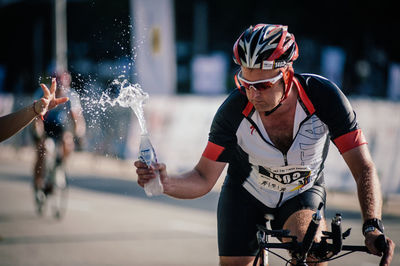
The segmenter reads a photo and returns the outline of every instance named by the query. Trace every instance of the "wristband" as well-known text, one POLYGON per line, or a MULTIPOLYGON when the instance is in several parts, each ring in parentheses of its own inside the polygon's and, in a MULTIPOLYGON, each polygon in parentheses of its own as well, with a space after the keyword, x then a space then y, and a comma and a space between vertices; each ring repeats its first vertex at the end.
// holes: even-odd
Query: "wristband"
POLYGON ((41 116, 40 114, 40 113, 37 112, 35 108, 35 105, 37 101, 34 101, 32 107, 35 114, 38 115, 40 115, 40 117, 41 117, 41 118, 43 122, 44 118, 42 114, 41 116))
POLYGON ((362 232, 364 236, 369 232, 376 231, 373 229, 377 229, 382 233, 384 233, 384 226, 381 220, 376 218, 372 219, 370 219, 365 221, 362 228, 362 232))

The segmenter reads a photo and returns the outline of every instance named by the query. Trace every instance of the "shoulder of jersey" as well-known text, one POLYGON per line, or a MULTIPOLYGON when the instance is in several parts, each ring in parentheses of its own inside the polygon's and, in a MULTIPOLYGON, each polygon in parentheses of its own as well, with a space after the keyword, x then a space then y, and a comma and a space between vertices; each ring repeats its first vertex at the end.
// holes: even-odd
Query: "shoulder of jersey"
MULTIPOLYGON (((296 76, 302 85, 307 94, 311 94, 315 93, 322 94, 327 94, 334 93, 338 91, 340 91, 339 87, 333 82, 326 78, 322 76, 314 74, 304 73, 306 74, 296 74, 296 76)), ((312 97, 312 94, 308 96, 312 97)))

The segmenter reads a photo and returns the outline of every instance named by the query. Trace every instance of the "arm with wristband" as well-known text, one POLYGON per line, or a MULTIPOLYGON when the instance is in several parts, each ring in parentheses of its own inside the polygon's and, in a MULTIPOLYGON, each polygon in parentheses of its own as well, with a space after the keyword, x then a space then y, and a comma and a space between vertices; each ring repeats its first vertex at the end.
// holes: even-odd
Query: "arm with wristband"
POLYGON ((363 220, 363 225, 362 232, 365 237, 365 244, 371 253, 382 257, 380 265, 389 265, 393 257, 395 244, 390 238, 384 236, 384 228, 381 220, 382 204, 382 197, 379 179, 373 162, 366 144, 362 145, 345 152, 342 155, 352 173, 357 185, 357 189, 363 220))
POLYGON ((55 96, 56 84, 56 80, 53 78, 52 83, 50 90, 43 84, 41 84, 44 94, 42 98, 36 101, 32 104, 16 112, 7 115, 0 118, 0 124, 1 128, 0 135, 0 142, 1 142, 16 134, 22 129, 29 124, 38 116, 43 116, 47 111, 52 109, 59 105, 68 101, 68 97, 56 98, 55 96))

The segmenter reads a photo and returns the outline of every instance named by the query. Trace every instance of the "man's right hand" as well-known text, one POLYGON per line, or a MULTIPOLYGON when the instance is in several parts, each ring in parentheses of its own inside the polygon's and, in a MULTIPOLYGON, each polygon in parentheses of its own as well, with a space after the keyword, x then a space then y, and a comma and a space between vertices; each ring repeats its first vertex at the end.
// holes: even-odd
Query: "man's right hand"
POLYGON ((138 160, 134 162, 136 169, 137 167, 136 172, 138 176, 137 183, 142 187, 150 180, 156 177, 155 171, 159 170, 161 181, 163 185, 167 175, 166 170, 166 165, 161 163, 162 164, 157 164, 153 167, 154 166, 149 166, 141 160, 138 160))

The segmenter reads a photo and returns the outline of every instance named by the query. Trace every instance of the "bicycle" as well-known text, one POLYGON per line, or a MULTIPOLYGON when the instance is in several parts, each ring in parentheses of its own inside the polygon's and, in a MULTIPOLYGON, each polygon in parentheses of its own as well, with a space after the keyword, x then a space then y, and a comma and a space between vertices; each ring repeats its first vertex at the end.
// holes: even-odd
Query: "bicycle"
MULTIPOLYGON (((321 218, 321 211, 323 204, 321 203, 316 211, 313 215, 303 240, 302 242, 298 242, 296 236, 290 235, 290 230, 271 230, 267 229, 268 223, 271 217, 266 217, 266 226, 257 225, 258 229, 257 238, 259 245, 259 250, 254 261, 253 266, 260 265, 268 265, 268 253, 274 254, 286 262, 286 265, 307 265, 307 263, 317 263, 334 260, 350 254, 354 252, 363 252, 370 253, 366 246, 356 245, 343 245, 343 240, 350 235, 351 228, 347 229, 343 234, 341 226, 342 222, 342 217, 340 213, 336 214, 331 223, 331 232, 327 231, 322 232, 323 235, 320 242, 314 242, 314 238, 318 229, 321 218), (283 249, 289 251, 292 257, 290 261, 282 256, 270 250, 272 249, 283 249), (280 243, 269 243, 269 237, 280 238, 289 238, 290 242, 280 243), (307 261, 309 255, 317 260, 307 261), (346 253, 339 255, 341 251, 349 251, 346 253), (331 243, 327 242, 331 239, 331 243), (260 260, 260 264, 256 263, 260 260)), ((375 246, 382 252, 386 251, 387 245, 385 236, 382 234, 375 240, 375 246)))
POLYGON ((42 187, 38 188, 34 188, 35 201, 37 214, 42 216, 44 213, 48 202, 53 215, 57 220, 63 218, 66 212, 67 207, 68 191, 69 184, 65 169, 65 165, 62 159, 62 146, 56 144, 55 140, 51 137, 47 137, 44 143, 46 151, 46 155, 44 177, 44 181, 42 187))

